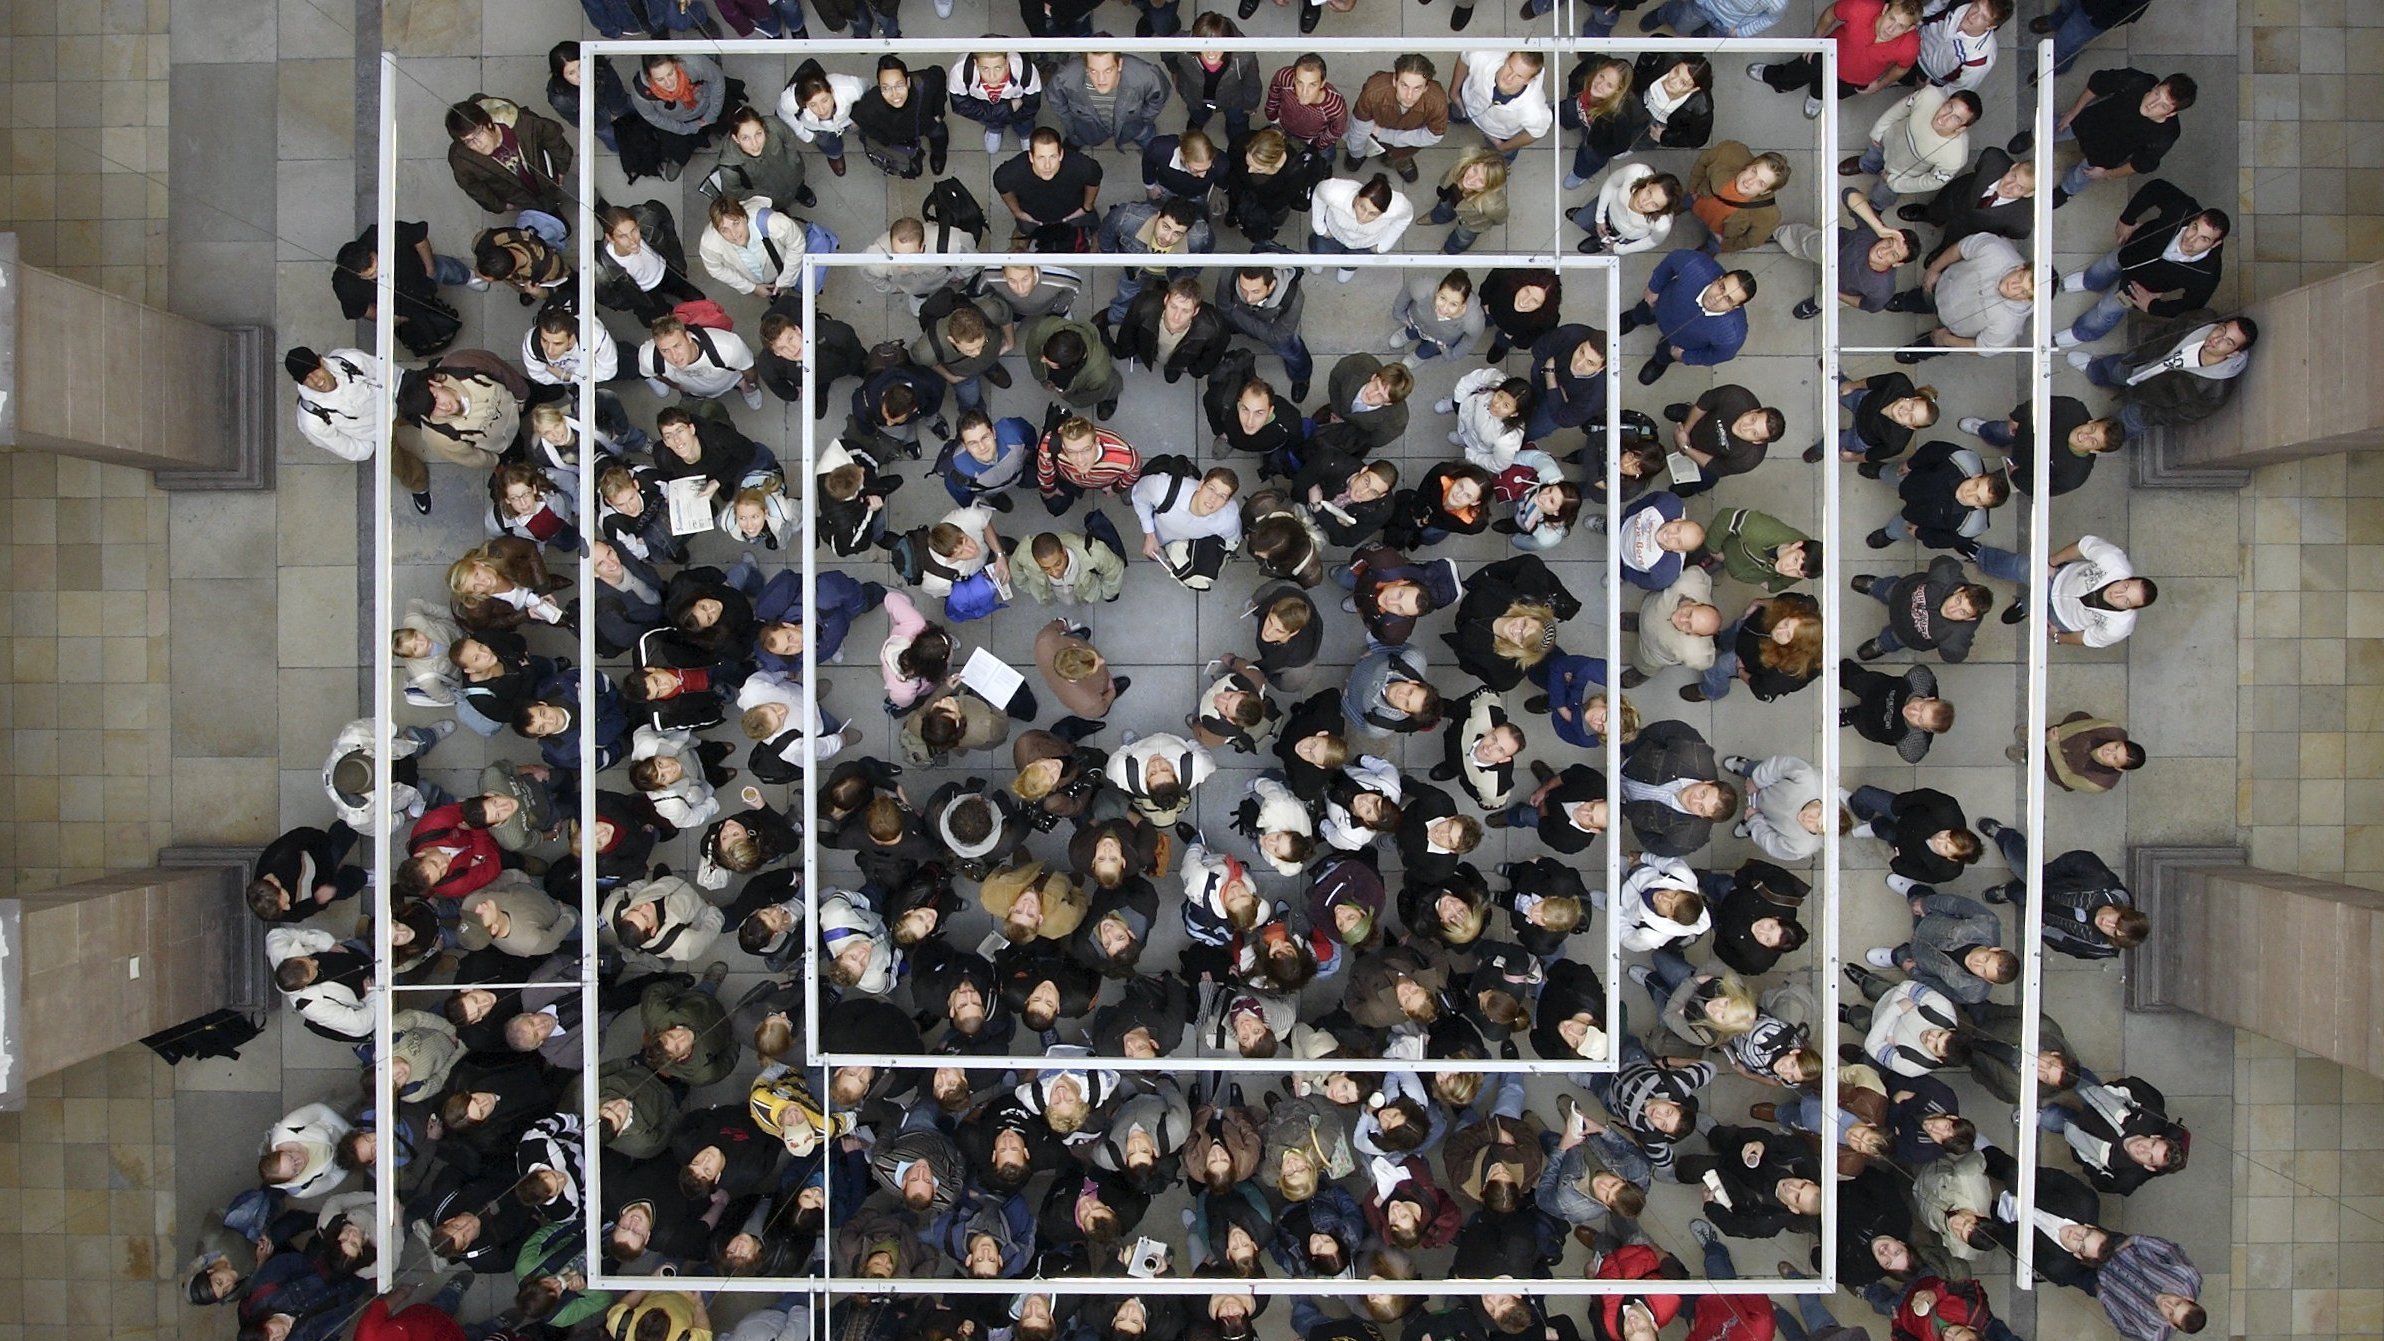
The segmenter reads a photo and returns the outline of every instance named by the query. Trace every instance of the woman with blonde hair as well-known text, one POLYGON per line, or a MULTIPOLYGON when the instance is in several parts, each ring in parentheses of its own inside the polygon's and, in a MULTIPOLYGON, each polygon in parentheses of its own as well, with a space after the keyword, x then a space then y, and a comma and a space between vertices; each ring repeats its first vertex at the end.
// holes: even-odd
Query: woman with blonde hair
POLYGON ((1330 163, 1302 147, 1296 149, 1281 131, 1270 127, 1252 131, 1229 149, 1223 188, 1227 204, 1226 218, 1252 243, 1273 241, 1294 212, 1310 208, 1314 186, 1330 169, 1330 163))
POLYGON ((1530 668, 1530 679, 1544 692, 1525 698, 1524 707, 1528 712, 1549 714, 1558 738, 1578 749, 1602 752, 1609 729, 1619 730, 1621 742, 1626 748, 1637 739, 1643 721, 1638 708, 1626 697, 1616 694, 1609 698, 1607 662, 1602 658, 1561 654, 1530 668), (1620 705, 1619 723, 1615 719, 1616 703, 1620 705))
POLYGON ((734 543, 745 545, 757 544, 768 550, 777 551, 791 532, 794 522, 793 506, 785 496, 783 480, 775 474, 755 474, 720 508, 717 519, 719 529, 734 543))
POLYGON ((1699 683, 1681 687, 1679 696, 1690 703, 1721 699, 1729 694, 1735 681, 1744 681, 1757 699, 1768 702, 1807 686, 1818 676, 1822 659, 1822 624, 1820 606, 1811 596, 1790 592, 1751 601, 1739 620, 1716 636, 1717 653, 1713 665, 1702 673, 1699 683))
POLYGON ((1654 952, 1651 965, 1632 965, 1626 970, 1631 979, 1644 987, 1658 1007, 1664 1027, 1674 1035, 1700 1049, 1711 1049, 1751 1030, 1760 1014, 1751 991, 1736 973, 1716 965, 1696 970, 1677 952, 1668 948, 1654 952))
POLYGON ((1349 1176, 1357 1168, 1344 1118, 1327 1099, 1315 1095, 1282 1099, 1271 1106, 1262 1133, 1264 1152, 1257 1171, 1258 1180, 1288 1203, 1299 1203, 1313 1198, 1324 1184, 1349 1176))
POLYGON ((563 585, 547 572, 535 543, 513 536, 500 536, 473 548, 451 565, 447 575, 453 616, 469 631, 506 631, 532 620, 552 625, 564 624, 565 613, 549 594, 563 585))
POLYGON ((1443 254, 1456 255, 1468 251, 1484 231, 1504 224, 1510 215, 1506 188, 1508 168, 1503 154, 1486 146, 1478 146, 1462 154, 1441 179, 1436 192, 1438 200, 1424 221, 1430 224, 1454 226, 1440 249, 1443 254))
POLYGON ((1580 604, 1537 554, 1523 554, 1485 566, 1467 578, 1454 629, 1443 636, 1456 654, 1457 665, 1491 689, 1503 692, 1520 684, 1528 672, 1554 654, 1559 623, 1580 612, 1580 604))

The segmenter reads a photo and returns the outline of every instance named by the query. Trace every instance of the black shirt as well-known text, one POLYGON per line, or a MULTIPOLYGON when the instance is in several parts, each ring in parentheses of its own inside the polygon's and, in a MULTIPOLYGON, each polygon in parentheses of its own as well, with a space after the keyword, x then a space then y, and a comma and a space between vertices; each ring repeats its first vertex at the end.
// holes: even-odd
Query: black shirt
POLYGON ((1048 181, 1035 174, 1029 154, 1021 153, 1001 165, 993 175, 996 191, 1016 198, 1018 204, 1037 223, 1056 223, 1083 212, 1086 187, 1098 188, 1103 178, 1103 168, 1090 154, 1074 149, 1067 149, 1056 174, 1048 181))
MULTIPOLYGON (((430 275, 425 271, 417 247, 427 239, 427 223, 398 221, 397 226, 398 244, 394 258, 377 245, 377 224, 367 227, 359 240, 374 247, 380 265, 395 264, 394 284, 402 299, 420 299, 432 296, 436 289, 430 275)), ((334 266, 331 283, 345 318, 361 321, 377 299, 378 279, 366 279, 343 267, 334 266)))
POLYGON ((1898 371, 1874 375, 1866 379, 1865 393, 1854 410, 1854 429, 1865 447, 1865 460, 1875 463, 1889 461, 1903 454, 1909 447, 1914 430, 1886 416, 1885 409, 1896 401, 1913 396, 1916 390, 1908 377, 1898 371))
POLYGON ((2180 136, 2182 113, 2161 122, 2152 122, 2139 111, 2142 98, 2161 82, 2160 77, 2138 69, 2124 67, 2099 71, 2090 77, 2087 89, 2097 97, 2071 123, 2086 163, 2103 169, 2131 166, 2141 173, 2152 172, 2180 136))
MULTIPOLYGON (((2085 485, 2094 468, 2096 455, 2075 453, 2069 446, 2070 434, 2094 418, 2084 403, 2071 396, 2055 396, 2052 403, 2051 425, 2053 442, 2050 455, 2051 496, 2057 497, 2085 485)), ((2032 406, 2025 402, 2015 407, 2012 416, 2019 425, 2009 452, 2011 485, 2022 494, 2033 494, 2033 443, 2034 421, 2032 406)))

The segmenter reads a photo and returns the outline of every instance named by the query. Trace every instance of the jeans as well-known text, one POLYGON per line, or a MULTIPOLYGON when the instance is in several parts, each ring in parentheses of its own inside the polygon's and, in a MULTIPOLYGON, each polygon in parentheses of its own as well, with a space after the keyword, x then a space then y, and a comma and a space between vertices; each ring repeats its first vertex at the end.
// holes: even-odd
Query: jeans
POLYGON ((1148 35, 1156 37, 1174 36, 1181 31, 1180 0, 1132 0, 1133 5, 1142 15, 1149 28, 1148 35))
POLYGON ((2073 196, 2081 193, 2088 189, 2096 179, 2089 175, 2091 164, 2082 159, 2063 176, 2058 188, 2064 195, 2073 196))
POLYGON ((1669 0, 1653 15, 1641 22, 1642 31, 1651 31, 1656 26, 1670 26, 1678 36, 1691 37, 1705 33, 1710 26, 1706 18, 1697 8, 1694 0, 1669 0))
POLYGON ((820 131, 815 133, 814 143, 826 157, 832 160, 840 160, 845 157, 846 151, 843 136, 834 132, 820 131))
POLYGON ((958 409, 964 412, 981 407, 985 403, 982 377, 972 376, 950 385, 958 409))
POLYGON ((1239 142, 1248 134, 1252 116, 1248 109, 1229 108, 1218 111, 1201 104, 1187 104, 1186 129, 1204 129, 1212 118, 1221 115, 1228 133, 1227 143, 1239 142))
POLYGON ((1864 785, 1856 788, 1847 798, 1847 806, 1859 820, 1869 823, 1884 819, 1893 822, 1897 794, 1873 785, 1864 785))
POLYGON ((1314 359, 1303 339, 1296 332, 1280 342, 1244 329, 1238 332, 1261 340, 1283 362, 1286 376, 1292 383, 1304 385, 1311 380, 1314 368, 1314 359))
POLYGON ((608 39, 643 38, 649 36, 645 16, 637 0, 581 0, 582 7, 591 25, 608 39))
POLYGON ((647 8, 650 21, 654 28, 669 32, 689 32, 710 21, 710 13, 701 0, 695 0, 682 11, 677 0, 647 0, 647 8))
POLYGON ((1370 250, 1352 247, 1326 234, 1311 232, 1307 235, 1306 248, 1311 255, 1337 255, 1370 254, 1370 250))
POLYGON ((2095 305, 2076 319, 2070 328, 2071 335, 2081 344, 2095 343, 2120 326, 2131 309, 2114 290, 2121 283, 2122 271, 2118 251, 2114 249, 2096 260, 2083 272, 2082 280, 2087 289, 2103 295, 2095 305))
MULTIPOLYGON (((1840 429, 1839 438, 1839 448, 1842 453, 1868 457, 1872 449, 1852 424, 1840 429)), ((1850 413, 1856 412, 1868 391, 1843 390, 1839 397, 1839 404, 1850 413)))
POLYGON ((1151 281, 1149 272, 1139 269, 1120 269, 1117 273, 1117 285, 1116 292, 1105 313, 1108 322, 1114 326, 1124 322, 1133 301, 1151 281))
POLYGON ((2096 25, 2084 11, 2081 0, 2063 0, 2061 7, 2051 16, 2055 25, 2053 36, 2056 59, 2054 68, 2057 75, 2067 73, 2084 49, 2103 33, 2103 29, 2096 25))
POLYGON ((1447 255, 1457 255, 1469 251, 1478 239, 1479 233, 1459 225, 1453 227, 1440 248, 1441 253, 1447 255))
POLYGON ((1915 534, 1909 522, 1900 513, 1883 524, 1881 531, 1893 540, 1900 541, 1914 539, 1915 534))
POLYGON ((2028 561, 2026 554, 1981 544, 1972 561, 1984 575, 2024 586, 2029 582, 2028 561))
MULTIPOLYGON (((1882 651, 1890 652, 1903 650, 1904 646, 1895 636, 1892 620, 1876 636, 1874 640, 1882 651)), ((1890 594, 1893 583, 1883 578, 1874 582, 1869 594, 1892 611, 1895 606, 1890 594)))
POLYGON ((461 286, 474 277, 471 266, 462 260, 444 255, 434 254, 434 264, 432 270, 432 278, 435 284, 446 287, 461 286))
POLYGON ((757 30, 770 37, 807 35, 806 23, 798 0, 715 0, 722 18, 739 37, 749 37, 757 30))
POLYGON ((1403 325, 1402 332, 1408 339, 1414 342, 1413 355, 1419 362, 1442 356, 1447 351, 1440 343, 1425 338, 1417 327, 1411 323, 1403 325))
POLYGON ((1734 650, 1741 621, 1734 621, 1715 636, 1716 655, 1713 664, 1700 674, 1699 685, 1709 701, 1718 700, 1727 696, 1735 685, 1740 659, 1734 650))
POLYGON ((864 3, 856 13, 851 31, 853 36, 864 40, 871 37, 873 23, 878 36, 897 39, 903 36, 896 15, 880 12, 864 3))
POLYGON ((2027 836, 2010 823, 1999 826, 1992 840, 1998 855, 2017 881, 2024 883, 2027 857, 2027 836))
POLYGON ((1651 976, 1645 986, 1659 1016, 1666 1009, 1674 992, 1693 976, 1694 970, 1684 957, 1669 948, 1655 950, 1651 957, 1651 976))
POLYGON ((1884 157, 1883 148, 1877 141, 1868 144, 1860 156, 1859 167, 1862 173, 1874 175, 1880 174, 1884 168, 1884 157))
POLYGON ((2000 419, 1987 419, 1980 427, 1975 436, 1989 445, 2005 449, 2010 448, 2016 439, 2008 421, 2000 419))

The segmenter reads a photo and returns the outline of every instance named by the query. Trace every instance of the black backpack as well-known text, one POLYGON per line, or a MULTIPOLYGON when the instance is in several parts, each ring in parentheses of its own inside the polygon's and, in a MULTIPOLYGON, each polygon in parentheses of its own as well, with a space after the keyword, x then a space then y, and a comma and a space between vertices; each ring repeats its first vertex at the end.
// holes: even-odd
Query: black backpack
POLYGON ((988 228, 988 222, 983 207, 963 182, 954 177, 938 180, 922 204, 921 215, 923 221, 937 224, 940 228, 936 249, 939 253, 948 251, 949 236, 955 231, 968 234, 973 241, 981 242, 988 228))

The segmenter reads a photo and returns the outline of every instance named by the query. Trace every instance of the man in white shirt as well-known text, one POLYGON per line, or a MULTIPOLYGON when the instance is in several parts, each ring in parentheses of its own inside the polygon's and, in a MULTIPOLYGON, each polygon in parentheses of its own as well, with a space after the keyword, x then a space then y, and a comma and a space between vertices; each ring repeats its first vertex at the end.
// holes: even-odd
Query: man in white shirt
MULTIPOLYGON (((2137 611, 2154 603, 2159 595, 2154 581, 2134 575, 2128 554, 2107 540, 2088 533, 2050 557, 2048 632, 2058 644, 2103 647, 2114 646, 2132 634, 2137 611)), ((2002 617, 2004 623, 2017 623, 2025 618, 2025 584, 2029 576, 2026 554, 1979 545, 1968 555, 1983 574, 2024 585, 2019 597, 2002 617)))
POLYGON ((1241 535, 1241 511, 1231 505, 1240 485, 1236 472, 1220 466, 1200 477, 1196 486, 1188 476, 1159 471, 1145 474, 1132 489, 1129 497, 1144 535, 1143 554, 1153 560, 1163 560, 1163 547, 1214 536, 1229 546, 1238 543, 1241 535))
MULTIPOLYGON (((327 356, 300 345, 285 353, 285 370, 297 385, 297 421, 303 435, 317 446, 353 463, 371 460, 379 444, 377 401, 385 387, 386 368, 374 355, 356 348, 335 348, 327 356)), ((416 451, 393 438, 390 444, 391 477, 410 494, 417 512, 427 516, 431 507, 427 466, 416 451)))
POLYGON ((760 409, 762 394, 752 351, 734 331, 689 326, 677 316, 666 316, 650 325, 650 338, 639 347, 636 366, 656 396, 668 398, 674 388, 688 399, 719 399, 738 391, 749 409, 760 409))
POLYGON ((936 562, 922 571, 919 586, 923 593, 938 598, 948 597, 957 583, 990 567, 998 583, 1007 588, 1010 580, 1009 562, 994 524, 994 509, 980 504, 952 510, 928 531, 928 543, 936 562))
POLYGON ((1493 64, 1479 59, 1470 66, 1464 55, 1457 58, 1450 86, 1453 93, 1451 119, 1471 122, 1490 144, 1513 162, 1522 149, 1550 131, 1555 117, 1541 82, 1544 59, 1536 52, 1518 51, 1493 64))

